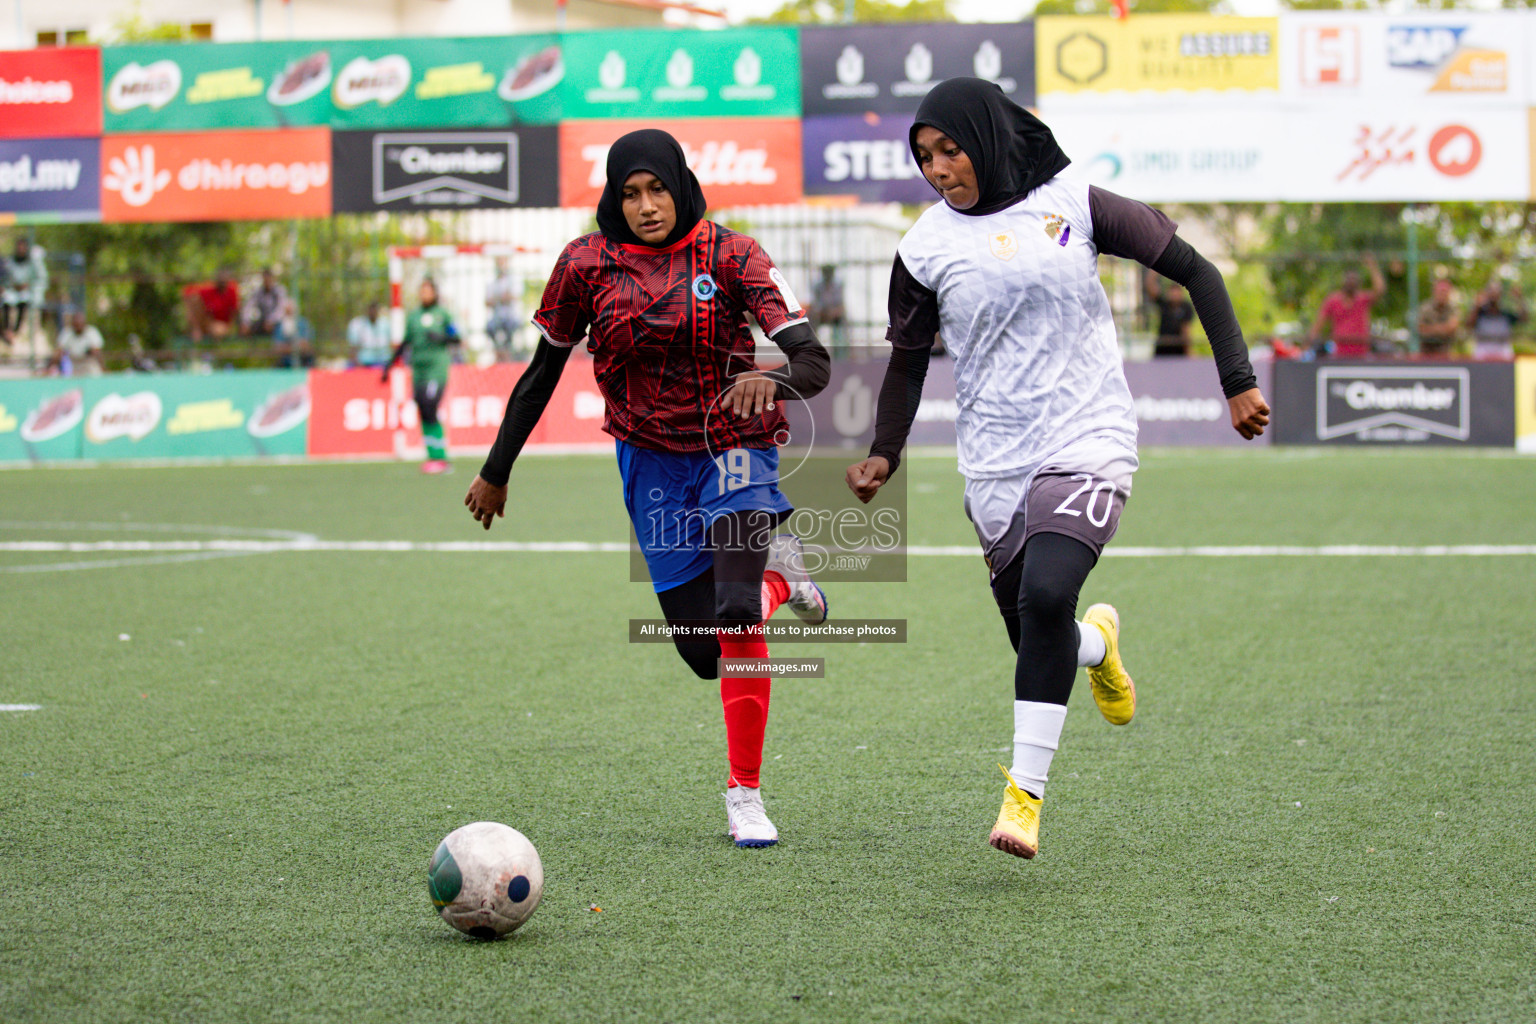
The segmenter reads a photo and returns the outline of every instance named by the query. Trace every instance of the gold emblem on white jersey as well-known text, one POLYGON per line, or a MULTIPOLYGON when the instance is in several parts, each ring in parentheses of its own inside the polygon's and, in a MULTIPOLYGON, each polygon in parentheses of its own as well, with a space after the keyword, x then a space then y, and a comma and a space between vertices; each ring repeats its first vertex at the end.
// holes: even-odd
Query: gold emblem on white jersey
POLYGON ((989 246, 992 253, 995 257, 1005 262, 1010 260, 1017 254, 1019 247, 1017 240, 1012 231, 989 233, 989 246))

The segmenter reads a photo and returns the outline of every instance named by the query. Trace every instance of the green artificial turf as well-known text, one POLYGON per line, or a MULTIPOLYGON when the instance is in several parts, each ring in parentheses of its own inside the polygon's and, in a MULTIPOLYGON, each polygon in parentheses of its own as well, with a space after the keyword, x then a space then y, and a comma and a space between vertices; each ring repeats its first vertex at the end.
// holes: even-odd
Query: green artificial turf
MULTIPOLYGON (((844 584, 831 593, 837 618, 907 618, 907 644, 781 646, 775 654, 827 658, 827 678, 776 684, 763 790, 783 842, 769 850, 736 850, 723 835, 724 737, 715 685, 694 679, 667 647, 628 645, 625 620, 657 615, 649 587, 629 583, 622 553, 281 552, 187 562, 0 574, 0 702, 43 705, 0 718, 0 1021, 198 1022, 295 1021, 1521 1021, 1536 1007, 1536 902, 1529 857, 1536 786, 1536 557, 1105 558, 1082 596, 1116 603, 1142 703, 1130 727, 1109 727, 1079 685, 1048 788, 1040 857, 1023 863, 986 846, 1011 742, 1011 656, 977 556, 912 558, 907 584, 844 584), (467 941, 434 917, 425 885, 428 858, 444 833, 479 818, 508 822, 536 842, 545 866, 544 902, 524 929, 501 943, 467 941)), ((430 479, 398 464, 41 470, 0 473, 0 541, 194 539, 285 530, 329 540, 625 540, 626 527, 611 458, 527 458, 514 475, 511 514, 486 536, 459 506, 470 473, 430 479)), ((1148 453, 1115 546, 1536 544, 1536 463, 1511 457, 1282 451, 1148 453)), ((908 461, 914 544, 973 544, 951 459, 908 461)), ((0 550, 0 571, 134 556, 0 550)))

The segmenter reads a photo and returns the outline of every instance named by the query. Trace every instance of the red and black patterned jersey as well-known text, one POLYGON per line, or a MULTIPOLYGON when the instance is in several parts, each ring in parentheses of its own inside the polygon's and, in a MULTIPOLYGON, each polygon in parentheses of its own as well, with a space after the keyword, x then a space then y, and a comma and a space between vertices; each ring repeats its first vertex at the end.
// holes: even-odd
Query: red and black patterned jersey
POLYGON ((570 242, 560 255, 533 322, 552 345, 572 347, 590 330, 595 377, 607 403, 603 430, 640 448, 678 452, 768 447, 787 425, 780 407, 748 419, 732 419, 717 402, 737 374, 755 368, 755 346, 746 315, 749 311, 769 336, 806 318, 783 276, 753 239, 704 219, 687 236, 665 249, 617 243, 596 232, 570 242))

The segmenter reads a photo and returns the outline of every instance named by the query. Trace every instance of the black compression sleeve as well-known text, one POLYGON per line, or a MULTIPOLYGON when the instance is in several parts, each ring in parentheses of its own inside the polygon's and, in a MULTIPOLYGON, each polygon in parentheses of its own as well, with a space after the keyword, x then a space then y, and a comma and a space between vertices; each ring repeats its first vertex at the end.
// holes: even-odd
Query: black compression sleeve
POLYGON ((1246 345, 1221 274, 1215 267, 1184 240, 1175 235, 1150 268, 1186 288, 1211 345, 1225 397, 1231 398, 1257 386, 1256 377, 1249 360, 1246 345))
POLYGON ((886 457, 893 475, 900 461, 900 456, 916 416, 932 352, 929 348, 893 348, 891 356, 878 398, 874 439, 869 455, 886 457))
POLYGON ((784 328, 771 338, 785 354, 788 360, 787 366, 763 373, 778 382, 781 397, 788 399, 805 399, 819 394, 826 386, 830 377, 830 358, 825 348, 819 341, 809 324, 799 323, 784 328))
POLYGON ((553 345, 541 339, 531 362, 522 375, 512 393, 496 440, 479 474, 486 482, 496 486, 505 486, 513 464, 546 407, 555 389, 571 349, 553 345))

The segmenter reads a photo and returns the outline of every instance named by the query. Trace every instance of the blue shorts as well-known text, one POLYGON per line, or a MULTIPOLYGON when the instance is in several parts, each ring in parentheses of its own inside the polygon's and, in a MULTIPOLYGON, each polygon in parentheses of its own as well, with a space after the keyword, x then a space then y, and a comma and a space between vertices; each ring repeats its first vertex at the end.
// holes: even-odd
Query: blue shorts
POLYGON ((677 453, 642 449, 617 439, 616 448, 625 504, 657 594, 689 582, 711 566, 713 556, 708 547, 708 526, 728 512, 773 511, 787 516, 794 508, 778 487, 779 449, 732 449, 713 457, 709 452, 677 453))

